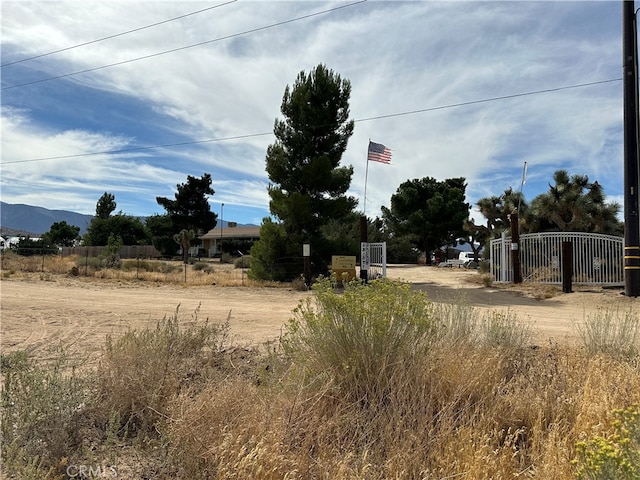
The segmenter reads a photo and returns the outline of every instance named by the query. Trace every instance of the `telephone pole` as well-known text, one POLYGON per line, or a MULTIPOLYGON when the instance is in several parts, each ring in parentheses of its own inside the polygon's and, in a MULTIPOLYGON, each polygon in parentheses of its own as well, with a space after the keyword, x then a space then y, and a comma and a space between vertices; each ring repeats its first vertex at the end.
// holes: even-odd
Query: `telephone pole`
POLYGON ((638 196, 639 191, 638 142, 638 110, 637 43, 635 5, 633 0, 623 0, 623 66, 624 150, 624 224, 625 236, 624 259, 625 295, 637 298, 640 294, 640 228, 638 212, 639 206, 638 196))

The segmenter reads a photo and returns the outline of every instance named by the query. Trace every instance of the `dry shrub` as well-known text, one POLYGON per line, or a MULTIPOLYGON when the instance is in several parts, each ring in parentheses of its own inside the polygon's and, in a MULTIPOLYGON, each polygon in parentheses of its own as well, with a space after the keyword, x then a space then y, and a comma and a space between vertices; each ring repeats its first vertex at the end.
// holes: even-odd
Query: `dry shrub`
MULTIPOLYGON (((281 365, 264 373, 276 377, 255 383, 255 377, 245 376, 191 383, 187 388, 174 388, 165 394, 162 421, 155 424, 168 448, 166 471, 172 472, 170 478, 247 478, 424 479, 457 478, 570 478, 575 475, 576 442, 613 432, 612 410, 640 402, 640 371, 635 364, 605 355, 589 356, 582 350, 555 346, 529 347, 514 314, 490 314, 489 318, 478 318, 475 310, 462 303, 424 307, 417 305, 424 300, 395 285, 381 284, 383 290, 356 287, 352 296, 324 291, 320 310, 298 310, 298 321, 324 322, 317 315, 328 315, 333 321, 322 332, 313 330, 317 325, 291 324, 306 337, 306 343, 291 342, 276 360, 273 350, 268 365, 277 360, 281 365), (407 306, 411 312, 427 312, 437 332, 424 336, 426 348, 417 356, 415 338, 400 348, 405 329, 361 316, 348 332, 351 348, 362 348, 361 356, 343 356, 345 337, 336 343, 345 332, 349 301, 362 306, 365 299, 369 313, 380 313, 382 304, 400 322, 397 303, 407 306), (358 363, 354 379, 336 367, 330 376, 326 370, 333 362, 377 357, 382 352, 384 361, 358 363), (293 355, 292 346, 309 353, 309 348, 328 350, 320 357, 293 355), (377 343, 372 334, 380 336, 391 350, 368 350, 377 343), (354 330, 358 326, 374 329, 368 334, 354 330), (374 342, 367 347, 360 339, 374 342)), ((190 354, 179 361, 189 363, 190 354)))
POLYGON ((187 387, 192 388, 210 381, 215 382, 220 373, 220 355, 227 340, 229 324, 212 325, 207 322, 198 322, 197 309, 193 316, 193 324, 186 327, 180 328, 179 308, 173 315, 159 322, 154 330, 130 331, 116 340, 107 337, 104 355, 98 370, 98 384, 99 396, 106 412, 117 413, 126 431, 137 433, 152 433, 165 418, 169 401, 187 387))
POLYGON ((602 308, 592 315, 588 315, 584 322, 576 326, 580 339, 587 350, 591 355, 604 354, 629 360, 638 360, 640 356, 640 319, 636 313, 631 310, 622 313, 618 310, 602 308))
POLYGON ((552 346, 526 350, 514 356, 514 350, 492 348, 466 343, 456 350, 436 345, 420 363, 404 365, 407 373, 394 378, 384 402, 369 406, 349 399, 332 382, 299 384, 300 376, 292 376, 279 388, 256 386, 242 379, 223 382, 194 395, 185 392, 172 402, 165 433, 170 445, 170 459, 179 478, 333 478, 337 479, 438 478, 571 478, 574 473, 575 444, 579 440, 612 428, 611 409, 639 401, 640 394, 640 372, 630 365, 608 358, 588 359, 578 352, 552 346), (624 378, 627 383, 624 388, 615 388, 624 378))
POLYGON ((22 350, 1 356, 2 373, 1 408, 0 415, 3 470, 16 478, 37 480, 60 478, 61 465, 80 440, 79 433, 83 415, 90 400, 90 378, 77 372, 82 363, 71 356, 61 347, 53 347, 49 353, 49 359, 38 361, 22 350))

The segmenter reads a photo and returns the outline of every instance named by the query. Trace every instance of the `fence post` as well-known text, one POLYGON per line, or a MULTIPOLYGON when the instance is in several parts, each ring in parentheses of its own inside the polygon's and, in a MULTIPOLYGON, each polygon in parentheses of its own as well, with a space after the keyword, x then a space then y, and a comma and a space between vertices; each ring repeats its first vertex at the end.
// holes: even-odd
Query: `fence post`
POLYGON ((572 293, 572 286, 573 264, 573 243, 570 241, 562 241, 561 245, 562 259, 561 265, 562 271, 562 289, 563 293, 572 293))

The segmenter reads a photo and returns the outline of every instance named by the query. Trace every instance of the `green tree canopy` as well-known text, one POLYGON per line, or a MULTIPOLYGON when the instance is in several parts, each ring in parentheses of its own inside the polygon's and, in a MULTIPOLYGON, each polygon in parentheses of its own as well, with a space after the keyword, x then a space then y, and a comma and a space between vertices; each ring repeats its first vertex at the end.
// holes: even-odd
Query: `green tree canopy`
POLYGON ((43 241, 48 245, 64 246, 69 247, 74 245, 76 241, 80 239, 79 233, 80 231, 80 227, 70 225, 65 221, 60 221, 52 224, 49 231, 42 235, 43 241))
POLYGON ((465 202, 466 183, 464 178, 457 178, 447 179, 441 182, 431 177, 426 177, 421 179, 408 180, 401 184, 391 199, 391 208, 382 207, 383 217, 395 235, 400 237, 407 236, 420 251, 424 251, 429 262, 431 252, 445 245, 455 243, 456 239, 465 236, 463 228, 464 222, 468 217, 470 205, 465 202))
MULTIPOLYGON (((332 245, 321 230, 331 219, 340 221, 350 214, 357 204, 356 198, 346 195, 353 173, 353 167, 339 167, 340 162, 354 127, 354 122, 349 120, 349 101, 351 90, 350 82, 323 65, 319 65, 309 73, 300 72, 293 86, 285 88, 281 109, 284 119, 275 121, 274 130, 276 142, 268 147, 266 157, 266 170, 271 183, 268 189, 271 213, 280 222, 286 234, 285 255, 300 257, 303 243, 311 243, 312 263, 316 272, 324 272, 330 259, 332 245)), ((268 221, 264 224, 260 242, 264 244, 252 251, 254 265, 274 256, 264 245, 276 248, 275 243, 266 236, 277 231, 268 221)))
POLYGON ((150 243, 150 238, 148 232, 143 223, 139 218, 123 214, 122 211, 115 215, 111 215, 111 206, 115 207, 115 201, 113 195, 105 193, 97 202, 96 213, 102 212, 102 216, 97 215, 91 220, 86 233, 83 238, 83 244, 90 246, 108 246, 110 236, 121 241, 123 245, 144 245, 150 243))
POLYGON ((107 218, 94 217, 90 223, 87 232, 83 238, 83 244, 91 246, 107 246, 109 243, 109 237, 119 238, 123 245, 145 245, 150 243, 150 238, 148 232, 143 223, 139 218, 123 214, 122 212, 107 218))
POLYGON ((574 231, 621 235, 623 231, 623 225, 617 218, 621 206, 615 202, 606 202, 602 186, 597 181, 590 183, 587 175, 576 174, 571 176, 566 170, 557 170, 553 176, 554 184, 549 186, 549 191, 536 197, 532 202, 525 220, 526 231, 530 232, 551 231, 574 231))
POLYGON ((165 209, 173 225, 173 234, 177 234, 183 230, 192 230, 198 235, 204 234, 217 225, 217 214, 211 211, 209 202, 207 196, 215 193, 211 185, 212 179, 210 174, 206 173, 200 178, 191 176, 187 176, 187 182, 182 184, 178 184, 174 199, 170 199, 165 197, 156 197, 156 202, 165 209))
POLYGON ((169 215, 156 215, 148 216, 145 222, 146 227, 150 234, 153 246, 163 255, 168 256, 173 256, 178 252, 179 246, 174 239, 174 227, 169 215))

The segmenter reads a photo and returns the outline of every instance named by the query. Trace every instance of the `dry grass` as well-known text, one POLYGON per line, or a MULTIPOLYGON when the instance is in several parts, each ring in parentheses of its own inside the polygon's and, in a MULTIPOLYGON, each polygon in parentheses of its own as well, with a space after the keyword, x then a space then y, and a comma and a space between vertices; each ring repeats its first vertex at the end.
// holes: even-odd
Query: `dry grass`
MULTIPOLYGON (((640 362, 636 351, 626 348, 621 356, 616 342, 606 341, 607 349, 590 348, 629 329, 594 329, 584 346, 527 347, 528 334, 513 312, 494 312, 484 317, 465 304, 419 306, 421 299, 404 290, 389 290, 387 299, 368 286, 361 295, 333 297, 328 290, 322 310, 299 309, 298 321, 320 321, 324 311, 335 315, 335 336, 344 332, 344 322, 357 321, 353 327, 371 325, 370 331, 349 334, 371 334, 406 342, 405 335, 387 336, 395 328, 382 313, 387 306, 395 321, 403 321, 399 305, 407 305, 416 316, 428 315, 428 330, 419 349, 393 349, 381 366, 364 361, 352 382, 345 382, 313 368, 300 353, 269 345, 269 354, 259 357, 244 351, 242 366, 225 346, 225 327, 196 322, 182 328, 177 315, 162 320, 154 330, 134 332, 107 342, 102 363, 94 373, 50 369, 56 362, 37 366, 19 355, 3 356, 2 427, 3 455, 3 470, 26 479, 64 478, 61 468, 70 464, 114 465, 120 478, 198 479, 468 479, 575 479, 576 443, 613 435, 616 427, 614 411, 640 403, 640 362), (375 402, 365 400, 356 388, 366 373, 367 384, 380 393, 375 402), (360 309, 371 307, 377 318, 353 314, 355 305, 360 309)), ((336 349, 335 338, 327 335, 318 343, 304 342, 315 349, 336 349)), ((328 358, 344 380, 350 367, 342 364, 343 355, 328 358)), ((611 325, 612 316, 604 314, 592 321, 611 325)), ((620 326, 638 325, 622 315, 620 326)))
POLYGON ((81 278, 127 282, 131 281, 202 286, 208 285, 260 287, 282 286, 274 282, 264 282, 250 279, 245 268, 236 268, 233 264, 210 260, 205 260, 186 265, 180 261, 148 260, 122 260, 119 268, 106 268, 102 259, 73 256, 66 257, 58 256, 41 256, 25 257, 9 252, 4 254, 2 260, 3 278, 38 278, 44 281, 54 281, 57 275, 66 275, 81 278))
POLYGON ((640 401, 640 374, 637 369, 606 357, 588 358, 575 350, 547 348, 524 352, 516 359, 496 351, 470 348, 456 351, 436 349, 424 364, 409 367, 412 379, 398 384, 387 405, 372 412, 354 403, 348 403, 327 384, 311 388, 291 385, 282 391, 265 390, 238 380, 194 396, 182 395, 173 404, 167 433, 172 445, 171 456, 184 470, 184 478, 334 478, 338 479, 437 478, 572 478, 574 472, 575 442, 611 431, 613 420, 610 411, 640 401))

